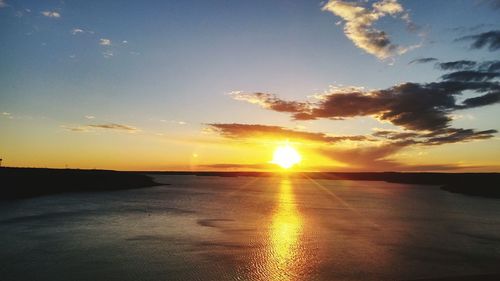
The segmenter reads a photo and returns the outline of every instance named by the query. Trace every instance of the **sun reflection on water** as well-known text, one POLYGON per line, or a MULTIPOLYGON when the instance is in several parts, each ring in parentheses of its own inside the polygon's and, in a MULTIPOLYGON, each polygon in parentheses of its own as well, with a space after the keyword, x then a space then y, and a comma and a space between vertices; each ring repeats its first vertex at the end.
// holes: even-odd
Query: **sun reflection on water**
POLYGON ((302 218, 296 207, 294 195, 292 190, 292 186, 289 179, 283 179, 280 184, 280 190, 278 204, 272 218, 271 222, 269 238, 270 242, 267 265, 268 271, 268 277, 272 280, 294 280, 294 275, 296 277, 301 267, 302 258, 301 257, 301 237, 303 226, 302 218))

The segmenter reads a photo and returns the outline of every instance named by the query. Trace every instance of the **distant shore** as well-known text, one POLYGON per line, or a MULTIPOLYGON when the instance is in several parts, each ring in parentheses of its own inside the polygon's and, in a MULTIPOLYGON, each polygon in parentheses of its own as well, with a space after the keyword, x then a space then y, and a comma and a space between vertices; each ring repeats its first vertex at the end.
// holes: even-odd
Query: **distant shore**
POLYGON ((66 192, 105 191, 139 188, 160 185, 153 181, 151 177, 143 174, 105 170, 56 169, 32 168, 14 168, 2 167, 0 170, 0 199, 19 199, 66 192))
MULTIPOLYGON (((0 172, 0 199, 10 199, 25 198, 65 192, 104 191, 149 187, 158 185, 149 175, 181 175, 204 176, 233 177, 265 177, 280 176, 280 173, 266 172, 194 172, 188 171, 184 172, 152 171, 131 172, 104 170, 55 169, 31 168, 17 168, 1 167, 0 172)), ((417 173, 381 172, 341 173, 337 172, 299 172, 295 173, 288 173, 287 176, 295 178, 305 178, 339 180, 382 181, 396 183, 435 185, 446 191, 467 195, 491 198, 500 198, 500 173, 417 173)))
MULTIPOLYGON (((395 183, 434 185, 440 186, 441 190, 472 196, 477 196, 489 198, 500 198, 500 173, 430 173, 424 172, 416 173, 394 172, 308 172, 304 173, 287 173, 289 177, 338 180, 380 181, 395 183)), ((147 174, 195 175, 200 176, 240 177, 238 176, 263 177, 276 176, 276 173, 268 172, 176 172, 168 172, 154 171, 147 174)))

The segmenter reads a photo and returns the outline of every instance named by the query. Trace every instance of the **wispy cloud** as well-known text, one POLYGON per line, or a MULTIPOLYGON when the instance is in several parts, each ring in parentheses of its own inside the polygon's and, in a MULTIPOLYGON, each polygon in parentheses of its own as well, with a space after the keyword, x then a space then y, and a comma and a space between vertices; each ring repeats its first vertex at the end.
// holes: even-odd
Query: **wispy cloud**
POLYGON ((75 28, 71 30, 71 34, 75 35, 80 33, 84 33, 85 31, 83 29, 77 28, 75 28))
POLYGON ((110 123, 106 124, 91 124, 86 126, 91 128, 108 129, 113 130, 132 131, 138 131, 138 129, 137 128, 132 126, 114 123, 110 123))
POLYGON ((53 18, 60 18, 61 16, 61 14, 59 12, 55 11, 42 11, 41 14, 46 17, 53 18))
POLYGON ((66 130, 74 132, 87 132, 92 131, 86 126, 73 126, 61 125, 60 127, 66 130))
POLYGON ((3 8, 8 6, 8 5, 4 0, 0 0, 0 8, 3 8))
POLYGON ((419 64, 433 62, 438 60, 437 58, 429 57, 425 58, 421 58, 415 59, 409 62, 408 64, 419 64))
POLYGON ((112 45, 112 41, 109 39, 105 38, 102 38, 99 40, 99 44, 103 46, 110 46, 112 45))
POLYGON ((90 132, 94 130, 94 129, 105 130, 111 130, 122 131, 126 132, 133 133, 140 131, 138 128, 132 126, 114 123, 106 123, 104 124, 90 124, 86 125, 68 126, 64 125, 60 126, 60 127, 70 131, 77 132, 90 132))
POLYGON ((184 121, 171 120, 161 119, 160 122, 165 123, 175 124, 180 125, 185 125, 188 123, 184 121))
POLYGON ((11 119, 13 119, 14 118, 11 113, 7 112, 2 112, 2 113, 1 115, 6 118, 11 119))
POLYGON ((491 30, 493 31, 484 32, 479 34, 466 36, 458 38, 454 41, 472 41, 471 48, 474 49, 479 49, 486 48, 490 51, 495 51, 500 50, 500 30, 491 30))
POLYGON ((343 141, 363 141, 370 140, 366 137, 357 135, 341 136, 333 136, 322 133, 299 131, 277 126, 254 124, 245 124, 231 123, 225 124, 215 123, 213 124, 207 124, 211 130, 226 138, 235 139, 241 139, 262 138, 282 140, 287 139, 291 140, 319 142, 324 143, 335 143, 343 141))
POLYGON ((86 119, 95 119, 96 117, 92 115, 88 115, 84 116, 86 119))
POLYGON ((386 16, 390 16, 401 19, 410 29, 415 29, 415 25, 411 22, 409 14, 397 0, 383 0, 373 3, 371 8, 363 6, 364 2, 349 2, 341 0, 330 0, 321 8, 325 11, 328 11, 340 17, 345 21, 344 28, 345 35, 358 47, 380 59, 386 59, 393 56, 402 54, 413 48, 418 47, 418 45, 410 46, 403 46, 393 43, 388 35, 385 31, 375 28, 374 24, 382 18, 386 16))
POLYGON ((112 58, 114 56, 114 52, 110 50, 105 50, 107 51, 102 52, 103 57, 106 58, 112 58))
POLYGON ((461 70, 470 69, 474 68, 477 64, 477 62, 468 60, 457 60, 459 61, 455 61, 440 63, 437 64, 438 67, 443 70, 461 70))

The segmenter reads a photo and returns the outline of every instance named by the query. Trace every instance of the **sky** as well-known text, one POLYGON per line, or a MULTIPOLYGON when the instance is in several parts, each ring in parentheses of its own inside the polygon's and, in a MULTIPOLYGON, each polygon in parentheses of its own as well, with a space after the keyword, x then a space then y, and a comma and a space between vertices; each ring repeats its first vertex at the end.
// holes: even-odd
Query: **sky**
POLYGON ((138 170, 272 170, 277 167, 270 162, 277 147, 290 143, 303 157, 295 169, 306 171, 373 171, 500 172, 499 104, 500 100, 500 0, 442 1, 412 1, 390 0, 368 1, 82 1, 0 0, 0 157, 4 166, 138 170))

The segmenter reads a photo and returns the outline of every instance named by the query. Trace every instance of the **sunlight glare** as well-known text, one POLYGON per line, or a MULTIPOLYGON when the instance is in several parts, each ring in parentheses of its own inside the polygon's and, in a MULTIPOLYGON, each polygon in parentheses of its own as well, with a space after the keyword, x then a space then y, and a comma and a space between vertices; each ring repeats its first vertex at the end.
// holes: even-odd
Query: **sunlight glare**
POLYGON ((270 163, 276 164, 286 169, 290 168, 301 161, 301 157, 297 150, 288 144, 286 144, 276 148, 273 155, 273 159, 270 163))

